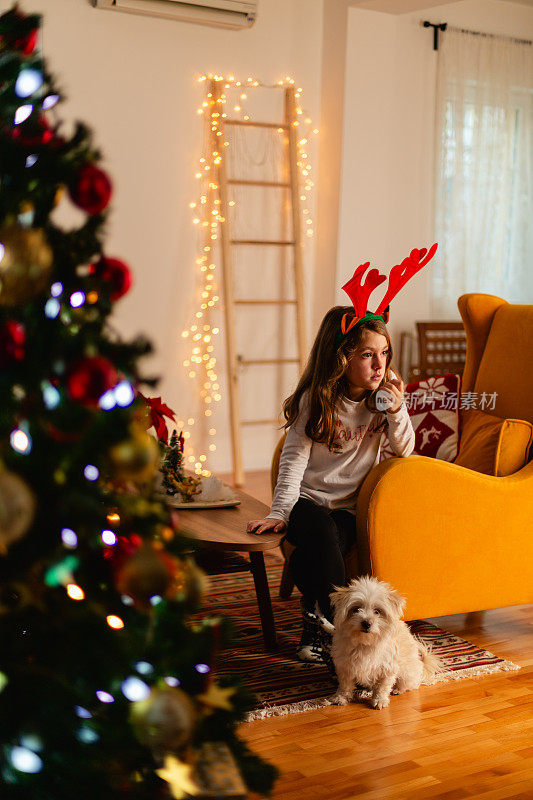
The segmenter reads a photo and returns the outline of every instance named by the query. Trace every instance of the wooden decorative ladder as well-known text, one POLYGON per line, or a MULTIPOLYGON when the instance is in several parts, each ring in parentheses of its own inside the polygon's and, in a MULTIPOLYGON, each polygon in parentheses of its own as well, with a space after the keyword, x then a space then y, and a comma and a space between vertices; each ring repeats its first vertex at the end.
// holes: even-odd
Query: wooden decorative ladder
MULTIPOLYGON (((212 131, 213 150, 221 152, 220 143, 223 139, 225 126, 259 127, 280 130, 286 133, 286 144, 284 148, 284 172, 289 180, 281 181, 267 181, 236 179, 228 176, 225 157, 221 157, 217 165, 217 180, 220 214, 226 222, 221 226, 221 259, 223 282, 226 352, 229 394, 231 444, 234 480, 236 486, 242 486, 244 482, 241 431, 243 425, 278 425, 279 419, 241 420, 239 389, 239 367, 244 366, 296 363, 303 370, 306 353, 306 332, 305 327, 301 224, 299 196, 297 136, 298 128, 293 124, 296 120, 296 103, 294 87, 279 87, 285 92, 284 121, 280 123, 219 118, 217 129, 222 135, 212 131), (290 191, 290 238, 279 240, 252 239, 232 238, 229 210, 230 187, 238 185, 283 188, 290 191), (294 299, 261 299, 255 298, 235 299, 232 251, 234 247, 244 247, 251 245, 269 247, 291 247, 294 287, 294 299), (276 306, 285 305, 293 306, 296 314, 297 356, 284 358, 248 358, 237 352, 236 337, 236 311, 239 306, 276 306)), ((221 97, 220 82, 211 79, 210 91, 215 102, 221 97)))

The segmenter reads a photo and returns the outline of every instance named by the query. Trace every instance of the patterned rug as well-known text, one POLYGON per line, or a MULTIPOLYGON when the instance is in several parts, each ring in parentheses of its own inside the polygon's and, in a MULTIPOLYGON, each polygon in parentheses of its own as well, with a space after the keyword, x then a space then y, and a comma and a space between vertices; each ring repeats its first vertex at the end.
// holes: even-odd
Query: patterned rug
MULTIPOLYGON (((202 613, 230 616, 236 629, 231 647, 218 655, 217 672, 239 675, 243 682, 257 697, 257 709, 248 715, 248 720, 309 710, 331 704, 327 698, 334 692, 335 684, 325 666, 300 662, 294 657, 301 630, 299 595, 296 589, 291 600, 281 600, 278 595, 282 566, 281 562, 267 561, 266 565, 278 638, 278 651, 265 653, 252 576, 248 572, 209 576, 210 587, 202 613)), ((502 671, 519 670, 518 666, 502 659, 428 622, 418 621, 410 623, 411 630, 445 663, 445 671, 431 682, 455 680, 502 671)))

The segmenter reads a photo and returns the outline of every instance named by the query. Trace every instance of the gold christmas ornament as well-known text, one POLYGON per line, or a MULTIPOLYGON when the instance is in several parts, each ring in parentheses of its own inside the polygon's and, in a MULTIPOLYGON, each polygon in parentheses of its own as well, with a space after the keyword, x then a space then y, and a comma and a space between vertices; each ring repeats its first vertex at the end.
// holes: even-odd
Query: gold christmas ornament
POLYGON ((209 587, 209 579, 203 570, 197 565, 193 559, 190 558, 185 561, 184 566, 185 596, 189 604, 196 608, 200 607, 204 599, 206 593, 209 587))
POLYGON ((159 464, 160 455, 158 446, 155 440, 138 425, 132 425, 130 429, 130 437, 114 445, 109 452, 111 462, 117 478, 124 481, 133 481, 137 483, 144 483, 154 478, 159 464))
POLYGON ((133 554, 117 573, 116 583, 118 591, 131 597, 140 606, 147 610, 151 609, 150 598, 156 595, 163 597, 166 595, 172 576, 164 559, 148 544, 144 544, 133 554))
POLYGON ((168 753, 177 753, 188 743, 192 735, 196 717, 195 707, 188 695, 179 688, 166 687, 164 688, 153 688, 149 697, 145 700, 139 701, 132 704, 130 715, 130 720, 137 739, 143 744, 150 747, 156 758, 161 757, 168 753))
POLYGON ((53 262, 53 253, 45 238, 42 229, 36 229, 26 228, 16 224, 8 224, 0 228, 0 305, 9 307, 23 305, 29 302, 46 287, 50 275, 53 262))
POLYGON ((29 528, 33 520, 35 509, 35 501, 33 493, 22 478, 7 469, 1 469, 0 474, 0 554, 5 554, 10 544, 22 538, 29 528))

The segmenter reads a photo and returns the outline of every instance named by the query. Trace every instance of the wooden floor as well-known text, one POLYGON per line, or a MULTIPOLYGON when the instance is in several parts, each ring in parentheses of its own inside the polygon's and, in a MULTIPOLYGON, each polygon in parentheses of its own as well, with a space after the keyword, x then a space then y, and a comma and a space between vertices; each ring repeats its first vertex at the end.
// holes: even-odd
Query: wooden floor
MULTIPOLYGON (((360 703, 246 723, 239 731, 253 749, 278 767, 281 774, 272 796, 276 800, 374 800, 424 798, 459 800, 466 798, 533 800, 533 606, 522 606, 473 614, 442 617, 431 621, 519 665, 522 670, 439 684, 392 698, 390 707, 378 712, 360 703)), ((248 474, 245 490, 268 503, 270 496, 267 473, 248 474)))

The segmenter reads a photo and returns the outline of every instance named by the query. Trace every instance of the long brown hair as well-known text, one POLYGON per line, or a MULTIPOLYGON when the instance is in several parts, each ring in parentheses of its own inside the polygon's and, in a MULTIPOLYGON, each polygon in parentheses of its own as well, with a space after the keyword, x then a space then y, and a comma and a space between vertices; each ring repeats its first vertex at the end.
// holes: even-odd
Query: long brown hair
MULTIPOLYGON (((353 306, 335 306, 327 312, 321 324, 313 345, 305 368, 293 394, 285 400, 283 408, 287 428, 293 424, 299 416, 301 399, 304 393, 308 391, 309 415, 305 428, 306 435, 314 442, 327 444, 329 450, 335 452, 338 448, 334 443, 336 431, 336 420, 335 411, 337 402, 342 395, 348 395, 348 385, 345 376, 350 358, 360 347, 365 329, 373 331, 384 336, 387 340, 388 350, 385 373, 380 384, 391 379, 390 372, 393 353, 389 333, 384 323, 379 320, 369 320, 348 332, 338 345, 338 335, 341 330, 341 319, 345 313, 353 313, 353 306)), ((378 386, 370 397, 365 398, 365 403, 370 410, 377 411, 373 399, 378 386)), ((395 375, 399 377, 398 371, 394 368, 395 375)))

